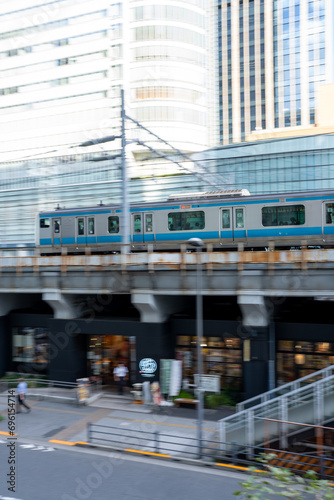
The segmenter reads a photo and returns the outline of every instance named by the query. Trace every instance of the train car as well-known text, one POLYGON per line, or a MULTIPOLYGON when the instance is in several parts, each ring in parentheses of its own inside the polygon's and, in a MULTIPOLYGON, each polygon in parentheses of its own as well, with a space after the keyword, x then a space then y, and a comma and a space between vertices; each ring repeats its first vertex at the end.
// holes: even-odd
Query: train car
MULTIPOLYGON (((131 251, 145 251, 150 244, 155 250, 176 250, 189 239, 195 237, 201 238, 205 243, 211 243, 214 249, 237 249, 239 243, 243 243, 245 249, 254 249, 267 248, 272 241, 276 248, 284 248, 299 247, 304 241, 307 246, 329 247, 334 245, 334 191, 324 191, 271 195, 251 195, 245 190, 230 190, 232 191, 203 192, 169 197, 168 201, 142 204, 133 204, 130 208, 131 226, 130 231, 131 251)), ((59 209, 39 213, 36 222, 36 246, 41 254, 60 254, 63 248, 67 248, 67 253, 84 253, 88 246, 92 253, 120 252, 122 237, 122 207, 100 205, 95 207, 72 209, 59 209)))

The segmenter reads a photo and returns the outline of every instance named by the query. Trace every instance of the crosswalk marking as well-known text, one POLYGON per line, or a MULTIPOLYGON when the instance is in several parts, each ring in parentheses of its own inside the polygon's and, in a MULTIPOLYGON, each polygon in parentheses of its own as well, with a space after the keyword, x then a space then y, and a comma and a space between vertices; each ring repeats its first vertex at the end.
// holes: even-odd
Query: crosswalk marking
MULTIPOLYGON (((48 446, 44 446, 32 444, 21 444, 18 446, 24 449, 29 449, 33 451, 37 451, 46 452, 55 451, 55 448, 48 446)), ((0 440, 0 444, 4 444, 8 441, 2 440, 0 440)), ((2 498, 0 495, 0 500, 2 500, 2 498)))
POLYGON ((45 452, 54 451, 55 449, 51 447, 46 447, 38 445, 28 444, 23 444, 25 445, 20 445, 21 448, 30 449, 33 451, 40 451, 45 452))

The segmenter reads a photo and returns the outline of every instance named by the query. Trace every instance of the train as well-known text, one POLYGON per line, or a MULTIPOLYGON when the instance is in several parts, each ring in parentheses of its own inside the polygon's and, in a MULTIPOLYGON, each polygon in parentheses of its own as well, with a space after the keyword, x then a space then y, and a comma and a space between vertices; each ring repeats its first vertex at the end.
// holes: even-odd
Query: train
MULTIPOLYGON (((171 251, 180 250, 180 246, 192 238, 200 238, 206 245, 210 243, 213 250, 235 250, 242 244, 244 249, 267 249, 271 243, 277 248, 294 248, 302 246, 321 248, 330 247, 334 245, 334 190, 276 194, 272 195, 251 195, 246 189, 238 190, 212 191, 168 196, 168 200, 160 202, 130 204, 130 230, 129 241, 131 252, 151 250, 171 251)), ((121 251, 122 241, 122 205, 105 205, 101 203, 93 207, 72 209, 59 207, 53 211, 41 211, 36 218, 36 247, 41 255, 85 253, 87 248, 93 255, 121 251)))

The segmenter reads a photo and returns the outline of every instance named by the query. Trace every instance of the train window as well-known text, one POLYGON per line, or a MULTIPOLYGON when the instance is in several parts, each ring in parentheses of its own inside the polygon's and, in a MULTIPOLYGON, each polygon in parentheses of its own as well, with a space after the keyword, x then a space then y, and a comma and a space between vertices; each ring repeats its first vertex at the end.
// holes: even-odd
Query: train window
POLYGON ((326 223, 329 224, 334 224, 334 203, 330 203, 326 204, 325 212, 326 214, 326 223))
POLYGON ((168 227, 170 231, 191 230, 195 230, 204 229, 205 225, 205 215, 203 211, 195 211, 193 212, 174 212, 168 214, 168 227))
POLYGON ((60 233, 60 220, 58 219, 54 219, 53 223, 54 225, 54 233, 60 233))
POLYGON ((134 232, 138 232, 137 233, 141 232, 141 215, 139 214, 135 215, 134 216, 134 220, 133 218, 134 224, 134 232))
POLYGON ((223 229, 226 229, 231 227, 230 214, 230 210, 222 210, 222 225, 223 229))
POLYGON ((266 207, 262 208, 262 222, 263 226, 295 225, 301 225, 305 224, 305 206, 301 205, 291 205, 289 206, 282 206, 266 207))
POLYGON ((108 232, 111 233, 118 233, 119 231, 119 217, 117 216, 112 216, 108 217, 108 232))
POLYGON ((235 208, 236 222, 236 228, 243 228, 244 226, 244 209, 242 208, 237 208, 236 210, 235 208))
POLYGON ((84 235, 84 218, 78 218, 78 236, 80 236, 84 235))
POLYGON ((95 229, 94 218, 88 218, 88 234, 93 235, 95 234, 95 229))
POLYGON ((40 220, 40 228, 49 228, 50 226, 50 219, 48 218, 43 219, 45 218, 41 219, 40 220))
POLYGON ((145 214, 145 231, 148 232, 152 232, 153 228, 153 225, 152 214, 145 214))

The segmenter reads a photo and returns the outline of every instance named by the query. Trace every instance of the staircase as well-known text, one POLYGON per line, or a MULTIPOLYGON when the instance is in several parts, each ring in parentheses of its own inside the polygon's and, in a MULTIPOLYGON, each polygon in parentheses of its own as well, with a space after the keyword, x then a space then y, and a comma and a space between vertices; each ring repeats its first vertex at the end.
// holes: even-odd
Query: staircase
POLYGON ((220 440, 223 452, 242 448, 247 449, 247 454, 252 454, 253 447, 266 445, 272 442, 278 442, 279 449, 283 450, 287 448, 288 444, 298 439, 298 435, 307 429, 298 424, 326 426, 334 420, 334 365, 292 382, 239 404, 236 413, 219 421, 219 430, 220 440))
POLYGON ((268 462, 269 465, 276 467, 282 467, 287 468, 296 473, 307 473, 310 469, 315 472, 324 479, 330 479, 334 478, 334 460, 330 458, 326 458, 315 456, 311 456, 286 452, 276 453, 276 457, 268 462))

